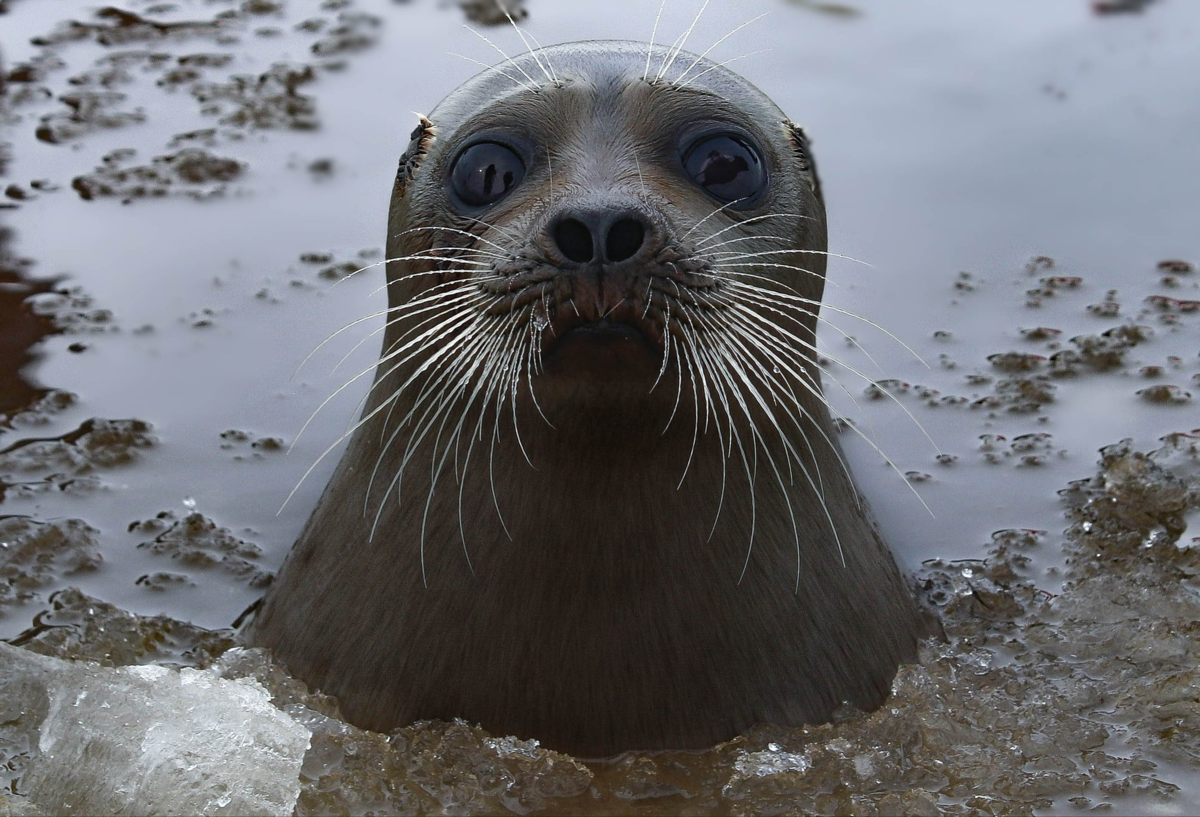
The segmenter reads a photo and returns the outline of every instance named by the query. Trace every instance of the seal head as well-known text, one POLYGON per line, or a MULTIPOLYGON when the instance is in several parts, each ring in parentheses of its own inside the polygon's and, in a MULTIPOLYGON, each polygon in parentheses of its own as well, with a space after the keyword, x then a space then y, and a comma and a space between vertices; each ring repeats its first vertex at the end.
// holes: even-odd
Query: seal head
POLYGON ((343 460, 247 634, 251 643, 270 647, 295 675, 339 698, 349 721, 384 731, 421 718, 462 718, 587 757, 633 749, 702 748, 756 725, 822 722, 844 703, 871 710, 884 700, 899 662, 913 659, 920 624, 913 600, 851 481, 823 396, 815 336, 825 271, 826 222, 815 166, 805 135, 756 87, 723 67, 682 52, 627 42, 585 42, 540 49, 483 72, 450 95, 416 128, 400 163, 388 219, 388 318, 375 382, 343 460))

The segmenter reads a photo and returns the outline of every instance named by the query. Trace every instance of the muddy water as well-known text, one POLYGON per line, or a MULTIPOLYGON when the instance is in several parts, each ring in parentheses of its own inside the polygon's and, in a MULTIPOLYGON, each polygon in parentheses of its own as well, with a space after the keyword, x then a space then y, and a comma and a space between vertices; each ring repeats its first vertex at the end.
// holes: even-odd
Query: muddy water
MULTIPOLYGON (((713 4, 691 37, 697 52, 764 10, 772 12, 713 50, 758 84, 813 135, 830 211, 832 250, 853 258, 832 263, 827 298, 832 323, 821 339, 843 391, 829 384, 831 399, 896 465, 852 433, 842 439, 889 540, 923 579, 950 637, 898 680, 894 709, 829 728, 754 735, 707 755, 627 760, 590 769, 463 728, 421 727, 388 740, 310 719, 321 737, 301 809, 637 809, 662 813, 791 810, 1070 808, 1112 801, 1127 809, 1185 812, 1200 796, 1193 748, 1199 717, 1183 683, 1196 665, 1194 570, 1181 544, 1198 537, 1195 491, 1172 505, 1168 466, 1188 477, 1188 437, 1159 453, 1138 494, 1116 490, 1141 459, 1110 452, 1112 478, 1075 491, 1076 518, 1065 519, 1060 488, 1094 474, 1099 448, 1128 436, 1137 450, 1160 449, 1159 437, 1199 427, 1200 281, 1196 199, 1200 9, 1184 0, 1161 0, 1134 14, 1094 14, 1092 3, 857 3, 850 6, 768 1, 713 4), (497 794, 477 771, 488 762, 508 769, 508 794, 497 794), (1132 505, 1114 522, 1086 503, 1099 496, 1132 505), (1153 618, 1133 668, 1114 662, 1153 618), (1123 567, 1120 577, 1095 572, 1096 553, 1123 567), (392 769, 387 785, 369 775, 367 756, 392 769), (1127 601, 1121 613, 1094 610, 1112 594, 1127 601), (1091 647, 1049 667, 1074 639, 1091 647), (465 782, 447 788, 440 763, 465 782)), ((446 51, 491 63, 496 52, 463 29, 463 11, 433 2, 129 3, 120 15, 68 0, 15 0, 0 21, 7 82, 5 208, 6 263, 0 372, 7 421, 0 433, 0 540, 27 555, 9 560, 0 617, 3 636, 111 612, 58 589, 71 586, 120 610, 222 629, 260 595, 317 498, 365 384, 354 380, 301 428, 323 401, 373 362, 375 318, 307 354, 341 327, 382 308, 381 269, 345 275, 378 259, 394 165, 415 119, 479 67, 446 51), (30 368, 20 347, 50 327, 30 368)), ((531 3, 526 27, 541 41, 649 36, 653 8, 531 3)), ((127 652, 121 660, 211 661, 213 636, 175 627, 169 649, 127 652)), ((58 629, 25 634, 28 645, 93 656, 117 649, 58 629)), ((698 5, 671 0, 659 25, 671 40, 689 25, 698 5)), ((522 49, 513 31, 489 27, 487 35, 511 53, 522 49)))

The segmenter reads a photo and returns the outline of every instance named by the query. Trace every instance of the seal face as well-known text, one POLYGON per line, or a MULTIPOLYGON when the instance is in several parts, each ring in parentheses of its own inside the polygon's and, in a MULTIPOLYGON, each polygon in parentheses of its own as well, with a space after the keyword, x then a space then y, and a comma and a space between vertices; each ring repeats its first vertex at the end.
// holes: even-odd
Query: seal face
POLYGON ((893 559, 875 532, 844 463, 823 396, 814 339, 825 274, 826 224, 819 182, 805 135, 759 90, 728 70, 685 53, 628 42, 586 42, 528 53, 471 79, 420 121, 400 162, 388 222, 388 319, 374 385, 342 462, 246 635, 251 643, 270 647, 295 675, 339 698, 349 721, 384 731, 420 718, 462 718, 587 757, 633 749, 702 748, 763 722, 794 725, 825 720, 844 702, 869 710, 883 702, 899 662, 914 659, 920 619, 893 559))

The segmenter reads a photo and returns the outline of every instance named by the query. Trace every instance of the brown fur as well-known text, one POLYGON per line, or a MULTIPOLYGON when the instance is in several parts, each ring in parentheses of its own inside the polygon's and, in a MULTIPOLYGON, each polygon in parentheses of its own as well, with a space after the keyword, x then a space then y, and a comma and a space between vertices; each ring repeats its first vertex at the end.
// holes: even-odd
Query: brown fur
MULTIPOLYGON (((545 368, 522 375, 504 406, 457 398, 448 404, 449 426, 414 445, 397 492, 387 488, 402 466, 414 426, 397 427, 424 387, 459 356, 419 370, 442 347, 433 341, 397 370, 382 364, 360 428, 247 635, 250 643, 270 647, 296 676, 339 698, 349 721, 384 731, 421 718, 461 718, 586 757, 632 749, 701 748, 732 737, 757 723, 798 724, 825 721, 844 701, 868 710, 883 702, 899 662, 913 659, 919 624, 914 602, 845 472, 824 401, 804 386, 820 383, 813 353, 796 346, 796 371, 776 374, 777 398, 803 414, 798 430, 772 400, 721 414, 719 401, 694 400, 695 371, 664 351, 666 303, 729 303, 734 297, 707 260, 705 237, 759 213, 789 214, 730 229, 723 237, 757 236, 732 247, 749 251, 826 248, 824 205, 804 137, 760 91, 723 68, 684 88, 642 80, 645 45, 590 42, 548 49, 562 86, 546 82, 536 94, 495 73, 481 75, 445 100, 413 137, 418 151, 404 163, 391 203, 389 259, 440 247, 508 248, 487 281, 453 270, 405 278, 435 265, 396 261, 388 265, 390 304, 398 307, 440 283, 477 288, 494 299, 492 332, 540 314, 545 368), (676 132, 697 118, 722 118, 748 130, 763 147, 772 182, 766 199, 753 210, 719 213, 688 234, 717 205, 679 173, 673 149, 676 132), (633 207, 655 225, 643 261, 587 276, 555 268, 544 228, 557 213, 582 202, 633 207), (537 159, 513 194, 479 216, 494 230, 455 215, 442 182, 458 144, 482 130, 518 131, 538 146, 537 159), (587 342, 553 344, 573 326, 608 315, 643 333, 598 354, 587 342), (460 417, 466 430, 437 469, 460 417), (427 225, 474 231, 480 241, 450 231, 412 230, 427 225), (411 377, 393 408, 373 414, 411 377)), ((792 254, 775 258, 813 271, 757 268, 787 292, 820 301, 825 256, 792 254)), ((400 314, 384 335, 385 353, 413 328, 415 319, 400 314)), ((816 314, 804 314, 787 326, 812 340, 816 314)), ((535 77, 536 63, 527 55, 517 60, 535 77)), ((783 321, 764 309, 760 321, 783 321)))

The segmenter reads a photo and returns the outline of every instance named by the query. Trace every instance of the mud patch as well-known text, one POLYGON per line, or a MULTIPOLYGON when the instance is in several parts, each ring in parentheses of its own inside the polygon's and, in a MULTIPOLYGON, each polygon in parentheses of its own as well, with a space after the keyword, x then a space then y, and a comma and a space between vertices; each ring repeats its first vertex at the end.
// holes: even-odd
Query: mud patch
POLYGON ((145 114, 140 110, 118 110, 128 100, 125 94, 108 91, 81 91, 62 95, 59 99, 68 111, 44 115, 35 133, 40 141, 57 144, 80 138, 97 130, 110 130, 145 122, 145 114))
POLYGON ((491 26, 499 26, 508 25, 510 21, 519 21, 528 18, 528 12, 525 8, 523 0, 459 0, 458 4, 469 21, 480 25, 491 26))
POLYGON ((201 114, 218 117, 222 124, 240 128, 313 130, 320 126, 314 99, 299 92, 300 88, 314 81, 316 74, 311 66, 279 64, 258 76, 234 75, 226 83, 200 83, 191 91, 201 106, 201 114))
POLYGON ((158 443, 148 424, 138 420, 110 420, 93 417, 65 434, 48 438, 26 437, 0 450, 0 499, 10 496, 29 496, 46 492, 92 492, 105 487, 98 471, 134 463, 143 451, 158 443))
MULTIPOLYGON (((167 557, 190 569, 217 569, 254 588, 267 588, 275 575, 256 564, 263 551, 256 544, 244 541, 200 513, 191 513, 180 519, 173 512, 164 511, 152 519, 131 523, 129 530, 138 534, 155 535, 152 540, 143 542, 137 546, 156 555, 167 557)), ((138 583, 151 589, 164 589, 169 584, 190 583, 186 576, 175 574, 154 574, 138 578, 138 583)))
POLYGON ((86 658, 106 666, 122 666, 148 664, 171 666, 206 667, 234 644, 232 630, 208 630, 164 616, 139 617, 69 587, 50 596, 48 609, 38 615, 30 628, 9 642, 41 654, 62 658, 86 658))
POLYGON ((8 607, 42 600, 41 591, 64 578, 85 571, 95 570, 103 561, 99 545, 99 532, 81 520, 75 519, 41 522, 24 517, 0 517, 0 615, 8 607))
POLYGON ((318 14, 288 28, 287 3, 253 0, 215 12, 199 3, 149 4, 132 1, 133 8, 103 7, 90 20, 69 20, 30 41, 41 50, 10 68, 3 77, 14 125, 33 121, 36 139, 52 145, 79 144, 106 131, 182 119, 178 100, 192 98, 199 121, 215 119, 218 127, 194 127, 180 131, 165 146, 178 150, 157 154, 147 163, 133 164, 134 148, 109 152, 95 171, 75 175, 73 185, 84 199, 115 198, 121 200, 172 195, 206 198, 223 193, 227 183, 242 174, 247 162, 210 153, 203 149, 243 141, 248 132, 281 129, 308 132, 321 124, 315 98, 300 89, 316 81, 319 71, 344 69, 348 58, 377 44, 383 21, 376 16, 351 9, 349 2, 322 5, 318 14), (312 62, 277 61, 266 70, 248 73, 238 48, 246 35, 280 38, 278 54, 308 54, 312 62), (201 49, 190 52, 180 47, 198 41, 201 49), (189 14, 201 19, 181 19, 189 14))
POLYGON ((220 446, 221 450, 232 452, 232 458, 237 461, 261 460, 267 455, 285 451, 285 443, 281 438, 272 436, 258 437, 250 432, 233 429, 220 433, 220 446))
POLYGON ((91 174, 76 177, 72 182, 72 186, 84 200, 105 197, 120 198, 124 204, 142 198, 157 198, 172 195, 203 199, 224 195, 229 183, 242 175, 244 165, 239 161, 215 155, 201 149, 189 148, 170 154, 155 157, 149 165, 131 166, 137 152, 129 149, 116 151, 103 157, 103 164, 91 174))
POLYGON ((112 6, 99 9, 95 14, 96 22, 67 21, 58 25, 52 33, 31 40, 35 45, 50 46, 89 40, 107 46, 160 41, 170 38, 184 39, 197 36, 219 36, 226 21, 238 15, 225 13, 210 21, 163 22, 112 6))

